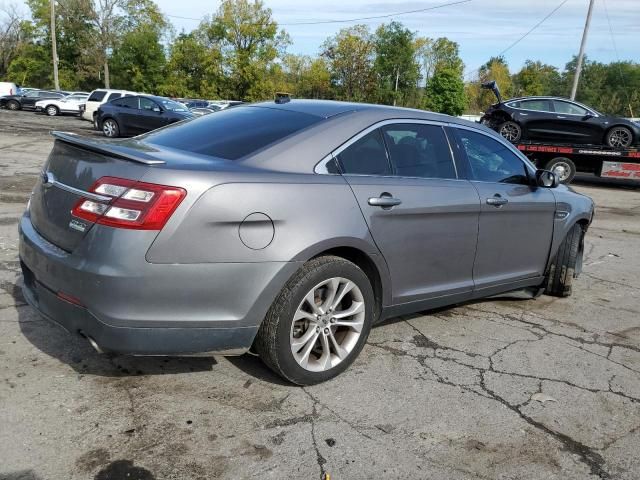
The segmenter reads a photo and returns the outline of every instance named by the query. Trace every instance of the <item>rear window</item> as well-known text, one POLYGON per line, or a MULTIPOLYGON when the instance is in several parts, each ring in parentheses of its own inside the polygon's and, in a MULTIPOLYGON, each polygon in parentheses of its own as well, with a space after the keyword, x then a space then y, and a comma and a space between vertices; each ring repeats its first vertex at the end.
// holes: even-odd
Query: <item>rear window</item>
POLYGON ((98 102, 102 100, 105 96, 107 92, 105 91, 98 91, 100 90, 92 92, 88 99, 88 101, 94 101, 98 102))
POLYGON ((234 160, 250 154, 311 125, 320 121, 321 117, 297 112, 261 107, 239 107, 204 116, 192 121, 147 134, 144 139, 148 143, 200 154, 234 160))

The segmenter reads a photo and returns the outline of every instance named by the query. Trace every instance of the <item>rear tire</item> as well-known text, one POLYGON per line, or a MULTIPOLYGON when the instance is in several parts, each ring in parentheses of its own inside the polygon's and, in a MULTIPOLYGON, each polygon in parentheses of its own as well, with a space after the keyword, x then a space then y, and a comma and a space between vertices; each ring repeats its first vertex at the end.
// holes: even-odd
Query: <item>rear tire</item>
POLYGON ((14 100, 9 100, 11 101, 7 102, 7 108, 14 111, 22 109, 21 108, 20 103, 14 100))
POLYGON ((55 116, 59 114, 59 109, 54 105, 50 105, 46 107, 45 111, 48 116, 55 116))
POLYGON ((553 172, 557 176, 560 183, 565 184, 569 184, 574 178, 576 174, 577 170, 574 162, 568 158, 564 157, 556 157, 551 160, 545 165, 545 169, 553 172))
POLYGON ((583 242, 584 232, 581 225, 575 224, 566 236, 559 248, 557 253, 550 266, 546 281, 545 292, 548 295, 560 297, 567 297, 571 295, 572 291, 572 281, 579 275, 582 266, 583 242))
POLYGON ((361 351, 368 337, 375 313, 376 304, 371 284, 365 273, 356 265, 342 258, 333 256, 324 256, 310 260, 289 280, 272 305, 259 329, 254 346, 264 363, 285 379, 297 385, 312 385, 331 379, 348 368, 361 351))
POLYGON ((512 143, 516 143, 521 140, 522 134, 522 128, 516 123, 512 121, 507 121, 499 125, 498 129, 498 133, 506 139, 512 143))
POLYGON ((103 133, 106 137, 113 138, 117 138, 120 133, 119 125, 113 118, 108 118, 102 121, 102 129, 103 133))
POLYGON ((627 148, 631 146, 633 142, 633 136, 632 132, 629 128, 622 126, 615 126, 608 131, 605 138, 606 143, 609 147, 616 148, 627 148))

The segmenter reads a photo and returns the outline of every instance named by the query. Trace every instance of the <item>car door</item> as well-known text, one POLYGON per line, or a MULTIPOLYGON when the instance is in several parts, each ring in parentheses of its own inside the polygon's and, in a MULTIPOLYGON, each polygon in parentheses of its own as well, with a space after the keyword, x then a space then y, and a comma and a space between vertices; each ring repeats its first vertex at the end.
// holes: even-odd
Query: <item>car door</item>
POLYGON ((34 109, 36 101, 40 100, 40 94, 45 92, 35 91, 30 91, 21 97, 20 101, 22 108, 30 109, 34 109))
POLYGON ((550 128, 550 121, 553 116, 552 108, 550 100, 546 99, 531 99, 527 100, 521 100, 514 103, 514 112, 513 117, 524 128, 524 139, 541 141, 552 140, 556 137, 554 133, 550 128))
POLYGON ((335 154, 344 177, 351 187, 375 242, 387 263, 391 278, 393 303, 397 305, 418 301, 454 296, 458 300, 469 298, 473 288, 472 271, 476 245, 479 210, 479 196, 469 181, 459 179, 446 136, 441 125, 410 121, 399 121, 389 123, 362 133, 335 154))
POLYGON ((569 143, 592 143, 601 144, 604 134, 600 119, 585 108, 579 105, 569 101, 553 99, 555 114, 552 123, 554 129, 561 133, 569 143))
POLYGON ((467 157, 470 182, 477 190, 481 202, 479 222, 477 251, 473 271, 473 277, 476 291, 480 292, 503 285, 535 279, 544 275, 552 238, 555 209, 555 197, 549 189, 537 187, 532 181, 535 172, 512 146, 490 134, 464 127, 455 127, 460 148, 456 150, 467 157))
POLYGON ((113 101, 111 104, 115 110, 114 114, 118 115, 116 119, 118 122, 121 130, 124 134, 137 133, 136 123, 139 112, 139 97, 131 96, 126 96, 113 101))
POLYGON ((163 110, 159 104, 148 98, 140 97, 140 111, 138 112, 137 125, 140 132, 145 132, 159 128, 167 124, 167 120, 163 110))

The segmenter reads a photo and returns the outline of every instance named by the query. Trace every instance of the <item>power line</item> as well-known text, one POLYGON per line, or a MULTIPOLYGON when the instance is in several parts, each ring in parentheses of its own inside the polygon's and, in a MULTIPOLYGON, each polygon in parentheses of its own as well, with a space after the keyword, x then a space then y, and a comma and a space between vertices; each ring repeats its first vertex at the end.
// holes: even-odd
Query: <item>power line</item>
MULTIPOLYGON (((347 19, 315 20, 299 22, 278 23, 278 26, 314 25, 337 23, 348 23, 366 20, 379 19, 424 12, 446 7, 467 3, 474 0, 459 0, 452 2, 446 3, 424 8, 381 15, 362 17, 347 19)), ((202 21, 203 18, 196 18, 165 14, 165 15, 169 17, 187 20, 202 21)), ((252 24, 250 25, 263 25, 261 24, 252 24)))
MULTIPOLYGON (((520 37, 499 53, 495 57, 500 57, 523 40, 528 36, 561 8, 569 0, 564 0, 551 11, 542 19, 537 23, 529 30, 520 37)), ((469 72, 464 77, 468 77, 472 74, 479 71, 483 67, 481 66, 476 69, 469 72)))

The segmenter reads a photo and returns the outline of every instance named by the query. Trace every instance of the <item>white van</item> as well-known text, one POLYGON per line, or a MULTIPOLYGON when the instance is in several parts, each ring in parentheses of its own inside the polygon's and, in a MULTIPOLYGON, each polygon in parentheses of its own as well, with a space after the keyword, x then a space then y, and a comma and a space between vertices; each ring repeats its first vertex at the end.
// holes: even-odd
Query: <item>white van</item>
POLYGON ((138 95, 138 93, 124 90, 102 89, 96 89, 90 93, 83 110, 81 109, 81 117, 85 120, 93 122, 95 126, 95 115, 99 106, 112 100, 126 96, 138 95))
POLYGON ((9 82, 0 82, 0 96, 15 95, 21 94, 20 93, 20 89, 15 83, 9 82))

